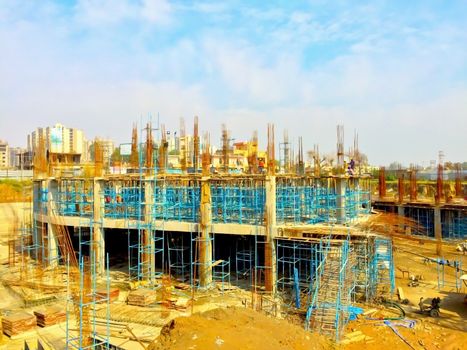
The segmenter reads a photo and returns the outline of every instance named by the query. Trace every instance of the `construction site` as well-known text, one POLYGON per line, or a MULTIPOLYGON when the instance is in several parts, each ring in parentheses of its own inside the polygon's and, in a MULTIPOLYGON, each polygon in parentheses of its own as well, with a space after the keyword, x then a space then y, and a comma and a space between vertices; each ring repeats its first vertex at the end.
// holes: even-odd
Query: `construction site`
POLYGON ((337 126, 335 164, 323 167, 317 146, 314 152, 312 166, 306 168, 301 138, 294 149, 286 132, 278 138, 273 125, 267 125, 267 149, 262 153, 256 131, 244 150, 247 161, 241 168, 232 150, 230 134, 223 125, 219 150, 214 152, 208 132, 202 134, 196 117, 190 138, 181 122, 177 167, 170 166, 165 127, 149 123, 133 127, 130 152, 120 171, 110 171, 104 159, 104 147, 96 140, 92 162, 76 165, 72 155, 56 155, 48 150, 44 139, 39 139, 33 160, 33 178, 17 197, 2 188, 0 217, 2 282, 0 298, 3 336, 0 343, 6 349, 375 349, 467 349, 467 182, 459 169, 454 180, 446 180, 440 163, 436 180, 418 181, 416 168, 397 171, 397 180, 389 182, 383 167, 375 177, 361 168, 357 137, 349 152, 344 151, 344 126, 337 126))

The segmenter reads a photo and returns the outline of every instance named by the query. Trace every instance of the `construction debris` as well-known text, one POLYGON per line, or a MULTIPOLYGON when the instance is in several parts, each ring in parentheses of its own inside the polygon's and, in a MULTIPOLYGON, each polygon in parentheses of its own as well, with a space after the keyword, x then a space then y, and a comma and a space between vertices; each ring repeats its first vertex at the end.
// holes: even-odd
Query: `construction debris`
POLYGON ((64 308, 59 306, 52 306, 48 307, 45 307, 34 311, 34 315, 36 316, 38 326, 43 327, 54 325, 66 321, 66 312, 64 308))
POLYGON ((136 289, 138 290, 131 291, 128 296, 127 300, 129 305, 140 306, 148 306, 156 303, 157 301, 157 292, 153 290, 147 289, 136 289))
POLYGON ((119 299, 120 290, 117 288, 110 288, 110 289, 108 292, 107 289, 98 289, 96 292, 96 294, 97 298, 101 300, 101 302, 105 302, 107 301, 107 297, 109 298, 109 302, 111 303, 119 299))
POLYGON ((10 337, 16 335, 20 334, 33 329, 36 327, 36 318, 32 315, 28 313, 24 312, 17 312, 19 313, 12 314, 8 316, 3 317, 2 322, 3 332, 10 337))

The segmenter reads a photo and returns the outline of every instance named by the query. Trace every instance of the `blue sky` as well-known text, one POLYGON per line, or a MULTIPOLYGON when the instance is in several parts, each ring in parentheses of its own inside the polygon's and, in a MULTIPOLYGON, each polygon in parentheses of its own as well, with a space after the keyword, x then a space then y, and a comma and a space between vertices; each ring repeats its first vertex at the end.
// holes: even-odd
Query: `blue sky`
POLYGON ((303 135, 306 150, 319 143, 322 153, 335 152, 336 124, 344 124, 346 149, 352 144, 354 129, 359 133, 360 148, 374 164, 386 164, 397 160, 407 165, 411 163, 425 164, 443 150, 448 161, 465 161, 467 146, 467 1, 461 1, 216 1, 197 2, 160 0, 135 1, 125 0, 29 1, 0 0, 0 138, 8 140, 12 145, 24 145, 27 133, 37 127, 60 122, 68 126, 83 128, 87 137, 104 136, 121 143, 130 141, 132 123, 159 113, 168 130, 178 128, 180 117, 184 117, 190 131, 194 114, 199 116, 201 130, 210 130, 212 142, 217 142, 222 122, 226 123, 236 140, 249 138, 256 128, 264 142, 268 122, 275 122, 277 138, 287 127, 291 140, 303 135))

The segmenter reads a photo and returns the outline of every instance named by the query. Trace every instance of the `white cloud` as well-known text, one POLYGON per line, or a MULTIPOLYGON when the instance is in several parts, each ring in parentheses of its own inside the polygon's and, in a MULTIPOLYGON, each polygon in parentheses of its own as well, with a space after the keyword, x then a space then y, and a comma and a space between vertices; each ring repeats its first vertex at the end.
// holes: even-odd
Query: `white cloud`
POLYGON ((170 16, 172 12, 172 7, 167 0, 143 0, 143 6, 141 10, 142 16, 151 22, 158 23, 166 24, 170 22, 170 16))
POLYGON ((141 2, 137 2, 130 0, 79 0, 75 7, 75 14, 77 22, 86 25, 96 27, 114 24, 127 20, 142 21, 146 21, 153 24, 166 24, 171 22, 172 7, 167 0, 144 0, 141 2))
POLYGON ((204 41, 203 47, 205 51, 205 56, 209 61, 210 70, 218 74, 224 85, 238 103, 267 106, 272 105, 280 105, 286 103, 294 103, 311 98, 310 93, 312 89, 305 72, 300 67, 300 62, 294 54, 285 52, 281 54, 270 55, 266 52, 261 52, 262 48, 251 46, 242 42, 235 42, 229 43, 213 38, 209 38, 204 41))
POLYGON ((134 15, 134 11, 135 9, 128 0, 79 0, 75 6, 75 13, 78 23, 94 26, 99 26, 108 24, 117 23, 134 15))

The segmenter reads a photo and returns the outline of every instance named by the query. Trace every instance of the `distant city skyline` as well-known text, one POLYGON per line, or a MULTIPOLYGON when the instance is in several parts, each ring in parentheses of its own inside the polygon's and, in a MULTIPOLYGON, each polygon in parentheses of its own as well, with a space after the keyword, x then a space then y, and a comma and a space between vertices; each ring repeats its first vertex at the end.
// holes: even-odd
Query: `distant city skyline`
POLYGON ((303 136, 305 152, 318 143, 322 153, 336 152, 336 124, 345 126, 345 151, 353 144, 354 129, 359 133, 359 147, 373 165, 387 165, 395 161, 407 165, 411 163, 425 165, 438 158, 438 151, 444 151, 446 161, 460 162, 467 161, 467 3, 463 1, 436 2, 432 1, 327 2, 321 1, 271 2, 206 1, 190 4, 184 1, 77 0, 57 1, 21 1, 7 0, 0 3, 0 137, 13 146, 26 146, 27 135, 37 128, 59 123, 82 130, 89 140, 97 136, 111 139, 118 143, 131 142, 131 124, 159 115, 168 130, 178 130, 180 117, 184 117, 187 133, 191 135, 194 114, 200 117, 200 130, 210 131, 212 144, 219 144, 221 124, 225 123, 236 140, 248 140, 257 129, 261 145, 265 146, 267 122, 276 125, 276 143, 281 142, 283 130, 288 129, 290 140, 296 145, 299 136, 303 136))

